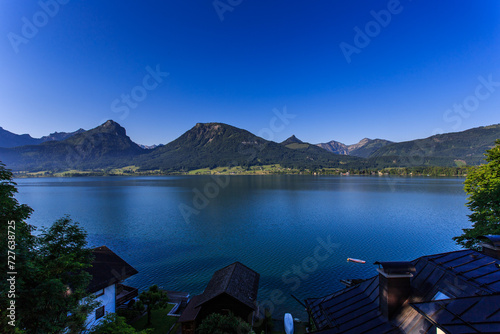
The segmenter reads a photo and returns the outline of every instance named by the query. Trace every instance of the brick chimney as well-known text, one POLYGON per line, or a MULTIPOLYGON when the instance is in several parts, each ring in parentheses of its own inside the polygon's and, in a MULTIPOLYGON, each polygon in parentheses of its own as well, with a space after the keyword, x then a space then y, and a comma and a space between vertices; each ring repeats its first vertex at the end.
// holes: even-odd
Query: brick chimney
POLYGON ((480 245, 481 247, 482 245, 482 253, 488 256, 498 259, 500 259, 500 235, 488 235, 484 236, 481 236, 477 238, 483 241, 480 245))
POLYGON ((404 303, 408 298, 410 296, 411 290, 410 280, 413 276, 412 272, 415 272, 415 268, 411 262, 374 262, 380 266, 377 270, 379 274, 379 308, 381 312, 387 319, 391 319, 395 317, 404 303))

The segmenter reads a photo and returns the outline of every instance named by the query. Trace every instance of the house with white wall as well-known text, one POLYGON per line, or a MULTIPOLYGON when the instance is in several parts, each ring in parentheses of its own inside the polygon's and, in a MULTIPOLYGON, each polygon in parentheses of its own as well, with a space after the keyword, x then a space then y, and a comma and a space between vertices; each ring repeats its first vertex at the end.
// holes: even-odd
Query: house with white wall
POLYGON ((85 326, 89 329, 96 325, 105 314, 110 313, 114 313, 119 306, 126 303, 138 295, 138 289, 121 284, 124 280, 138 273, 138 271, 112 251, 107 246, 102 246, 94 249, 93 254, 95 258, 92 264, 92 266, 86 270, 92 275, 92 279, 88 287, 88 292, 93 293, 101 304, 95 311, 88 316, 85 326))

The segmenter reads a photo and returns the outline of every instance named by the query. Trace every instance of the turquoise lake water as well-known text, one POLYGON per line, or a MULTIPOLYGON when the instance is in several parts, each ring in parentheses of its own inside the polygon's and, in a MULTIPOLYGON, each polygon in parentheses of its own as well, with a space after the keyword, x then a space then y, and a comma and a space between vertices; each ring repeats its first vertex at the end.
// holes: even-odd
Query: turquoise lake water
POLYGON ((451 238, 461 233, 461 229, 469 226, 462 178, 416 178, 311 176, 282 175, 278 176, 219 176, 107 177, 17 179, 20 202, 30 205, 35 211, 29 222, 38 227, 47 226, 67 213, 87 230, 90 247, 106 245, 138 270, 139 274, 127 279, 126 284, 143 289, 154 283, 166 289, 200 294, 215 271, 238 260, 260 274, 259 301, 273 311, 273 317, 281 317, 286 312, 305 320, 306 312, 290 295, 303 299, 327 294, 345 287, 338 281, 343 278, 367 278, 376 275, 374 261, 411 260, 423 255, 460 249, 451 238), (366 264, 347 263, 347 256, 366 260, 366 264))

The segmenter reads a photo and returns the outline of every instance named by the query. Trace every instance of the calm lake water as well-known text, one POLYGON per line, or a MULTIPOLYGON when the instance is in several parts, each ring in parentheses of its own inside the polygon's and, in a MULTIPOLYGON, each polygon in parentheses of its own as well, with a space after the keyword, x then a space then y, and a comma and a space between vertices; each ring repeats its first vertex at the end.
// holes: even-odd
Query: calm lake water
POLYGON ((217 179, 206 176, 58 178, 17 179, 20 202, 28 204, 35 210, 29 222, 38 227, 47 226, 67 213, 86 229, 91 247, 106 245, 137 269, 140 273, 127 280, 127 284, 143 289, 154 283, 166 289, 186 291, 195 294, 201 293, 215 271, 238 260, 261 274, 259 300, 274 310, 273 316, 281 317, 285 311, 305 320, 306 316, 302 306, 290 297, 291 292, 300 299, 322 296, 342 288, 341 278, 367 278, 376 275, 374 261, 410 260, 423 255, 460 249, 451 238, 461 233, 461 228, 469 226, 462 179, 363 177, 289 176, 222 176, 217 179), (367 260, 366 264, 346 263, 347 256, 367 260), (329 243, 328 251, 322 245, 329 243))

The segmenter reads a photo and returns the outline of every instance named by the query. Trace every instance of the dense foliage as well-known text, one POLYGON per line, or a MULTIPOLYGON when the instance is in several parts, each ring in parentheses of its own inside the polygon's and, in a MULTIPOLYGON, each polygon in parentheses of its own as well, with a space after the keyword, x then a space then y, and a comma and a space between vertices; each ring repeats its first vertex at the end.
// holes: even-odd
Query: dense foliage
POLYGON ((371 155, 370 158, 382 157, 386 156, 391 157, 414 157, 416 163, 418 162, 417 157, 424 161, 429 158, 457 158, 464 159, 469 164, 475 163, 483 159, 483 153, 493 145, 496 139, 500 137, 500 125, 492 125, 492 126, 473 128, 462 132, 449 133, 436 135, 427 138, 398 143, 393 143, 380 148, 371 155))
POLYGON ((465 247, 474 249, 478 247, 478 242, 477 237, 485 235, 500 235, 500 140, 497 140, 495 147, 487 151, 486 156, 486 160, 488 163, 471 169, 466 179, 464 191, 469 195, 467 205, 472 212, 468 217, 472 223, 472 228, 463 229, 463 235, 453 238, 457 243, 465 247))
POLYGON ((226 315, 222 315, 217 313, 213 313, 205 318, 201 323, 197 329, 198 334, 246 334, 251 333, 251 326, 240 318, 237 317, 232 314, 226 315))
POLYGON ((93 260, 91 249, 87 248, 86 233, 79 225, 67 216, 58 220, 49 228, 43 230, 41 235, 36 238, 35 252, 31 258, 32 272, 25 280, 25 289, 20 292, 20 327, 24 329, 29 333, 57 333, 62 332, 67 328, 76 331, 83 327, 88 314, 98 306, 91 295, 86 290, 91 278, 90 274, 83 269, 89 268, 93 260))
MULTIPOLYGON (((153 309, 163 308, 167 305, 168 301, 167 293, 164 291, 159 289, 158 285, 151 285, 147 291, 143 291, 139 296, 139 300, 141 304, 146 306, 147 318, 147 326, 151 325, 151 313, 153 309)), ((138 304, 140 303, 135 303, 138 304)))
MULTIPOLYGON (((10 289, 10 284, 7 280, 10 276, 6 274, 13 271, 17 272, 15 286, 16 289, 15 294, 18 298, 20 289, 24 289, 26 285, 25 278, 31 276, 31 259, 34 249, 35 239, 31 234, 34 228, 26 222, 33 210, 26 205, 18 203, 14 196, 17 193, 16 184, 13 180, 12 173, 6 169, 4 164, 0 163, 0 246, 0 255, 3 259, 1 268, 2 272, 2 278, 0 281, 0 328, 4 328, 6 333, 14 331, 12 327, 6 322, 14 320, 16 324, 18 323, 17 310, 13 311, 15 317, 8 318, 7 316, 11 313, 8 309, 11 300, 8 296, 10 289), (15 254, 14 258, 10 258, 15 263, 15 267, 10 268, 7 259, 13 253, 8 253, 9 250, 15 254), (14 222, 14 228, 8 227, 13 225, 8 222, 14 222)), ((16 308, 21 306, 19 301, 15 300, 15 304, 16 308)))
POLYGON ((172 142, 156 149, 149 154, 138 157, 137 165, 146 170, 160 169, 167 172, 184 171, 202 168, 212 168, 224 166, 251 166, 278 163, 285 167, 296 168, 319 168, 323 166, 337 167, 350 161, 356 161, 360 158, 332 154, 313 145, 309 145, 302 149, 291 149, 277 143, 260 138, 247 131, 224 124, 214 123, 198 124, 194 127, 172 142))
POLYGON ((44 171, 59 171, 75 169, 93 169, 119 167, 129 165, 132 158, 145 152, 127 136, 124 128, 111 120, 94 129, 76 134, 62 141, 49 141, 38 145, 24 146, 7 149, 0 147, 0 155, 5 163, 13 170, 44 171))
POLYGON ((10 171, 0 164, 0 189, 2 254, 7 258, 7 249, 15 254, 14 267, 4 261, 2 267, 4 275, 9 272, 15 272, 15 284, 9 286, 6 278, 1 280, 2 293, 0 297, 2 334, 21 330, 25 333, 48 333, 77 332, 82 328, 88 313, 98 306, 86 290, 91 277, 84 269, 88 268, 93 260, 91 250, 86 248, 87 244, 85 231, 68 217, 61 218, 49 228, 43 229, 41 235, 33 236, 34 228, 26 222, 32 211, 28 206, 19 204, 13 196, 17 191, 10 171), (15 248, 6 243, 10 234, 9 222, 15 222, 15 248), (15 318, 9 318, 10 312, 7 307, 13 299, 15 303, 15 318), (11 291, 15 287, 15 297, 7 293, 11 291))
POLYGON ((108 313, 103 319, 100 323, 91 330, 90 334, 148 334, 153 333, 154 329, 147 329, 140 331, 136 331, 132 326, 127 324, 124 317, 121 317, 114 313, 108 313))

